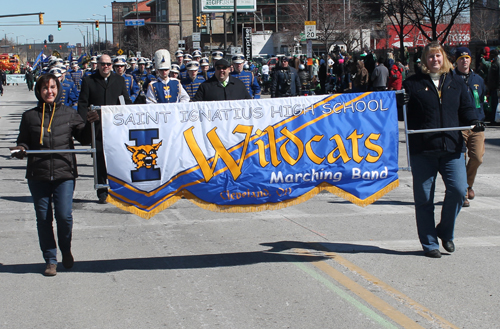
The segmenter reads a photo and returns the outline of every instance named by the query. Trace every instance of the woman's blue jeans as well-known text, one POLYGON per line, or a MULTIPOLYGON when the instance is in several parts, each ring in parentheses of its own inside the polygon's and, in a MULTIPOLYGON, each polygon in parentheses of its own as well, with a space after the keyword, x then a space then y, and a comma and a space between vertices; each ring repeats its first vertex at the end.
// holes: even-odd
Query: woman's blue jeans
POLYGON ((72 228, 73 223, 72 212, 72 205, 75 180, 41 181, 28 179, 28 185, 33 199, 36 215, 39 243, 46 263, 57 264, 57 250, 52 223, 55 214, 57 226, 57 232, 59 247, 62 253, 70 252, 71 248, 72 228))
POLYGON ((439 249, 439 244, 438 237, 444 241, 452 241, 454 238, 454 232, 455 222, 465 200, 467 188, 467 181, 464 156, 464 153, 435 152, 412 155, 410 157, 411 167, 413 178, 413 188, 415 205, 417 229, 420 241, 425 252, 437 249, 439 249), (434 201, 435 183, 438 171, 442 177, 446 189, 441 214, 441 219, 438 225, 435 224, 434 211, 434 201))

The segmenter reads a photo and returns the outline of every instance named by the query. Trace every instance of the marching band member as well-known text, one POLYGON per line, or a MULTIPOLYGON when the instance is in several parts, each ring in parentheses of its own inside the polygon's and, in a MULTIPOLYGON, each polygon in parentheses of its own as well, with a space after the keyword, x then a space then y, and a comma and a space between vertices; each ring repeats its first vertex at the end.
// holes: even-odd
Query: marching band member
POLYGON ((114 70, 118 75, 123 76, 131 101, 134 102, 138 96, 140 91, 140 87, 136 82, 132 75, 125 73, 126 69, 126 61, 124 57, 118 56, 113 61, 114 70))
POLYGON ((174 78, 169 78, 169 72, 171 67, 170 54, 167 50, 161 49, 155 52, 155 63, 158 80, 149 84, 147 92, 147 96, 146 100, 147 104, 154 103, 168 103, 189 102, 189 96, 179 80, 174 78))
POLYGON ((255 77, 252 72, 243 70, 244 65, 245 61, 245 58, 243 54, 237 54, 232 57, 232 62, 233 70, 230 75, 241 80, 245 85, 251 97, 255 99, 260 99, 261 91, 260 85, 255 77))
POLYGON ((202 75, 198 74, 200 64, 196 61, 189 61, 186 66, 188 74, 187 78, 182 80, 182 84, 185 89, 189 95, 190 99, 192 99, 196 93, 201 83, 203 83, 205 80, 202 75))

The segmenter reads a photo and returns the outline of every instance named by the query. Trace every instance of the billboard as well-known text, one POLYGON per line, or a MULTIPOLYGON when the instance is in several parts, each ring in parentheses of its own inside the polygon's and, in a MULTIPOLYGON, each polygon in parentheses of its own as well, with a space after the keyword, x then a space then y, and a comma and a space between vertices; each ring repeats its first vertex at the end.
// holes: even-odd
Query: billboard
MULTIPOLYGON (((470 24, 455 24, 451 29, 446 41, 446 45, 451 46, 468 45, 470 41, 470 24)), ((430 42, 425 37, 420 30, 413 26, 410 25, 405 27, 404 31, 406 35, 404 39, 404 43, 405 47, 413 48, 414 47, 423 47, 430 42)), ((391 25, 387 25, 387 31, 388 39, 382 39, 377 42, 377 49, 394 48, 400 48, 400 40, 396 29, 391 25)), ((447 27, 447 24, 437 24, 437 32, 440 33, 447 27)), ((430 28, 425 30, 430 32, 430 28)))
MULTIPOLYGON (((201 0, 201 13, 220 12, 234 12, 234 0, 201 0)), ((255 0, 236 0, 237 8, 237 12, 252 12, 256 11, 257 5, 255 0)))

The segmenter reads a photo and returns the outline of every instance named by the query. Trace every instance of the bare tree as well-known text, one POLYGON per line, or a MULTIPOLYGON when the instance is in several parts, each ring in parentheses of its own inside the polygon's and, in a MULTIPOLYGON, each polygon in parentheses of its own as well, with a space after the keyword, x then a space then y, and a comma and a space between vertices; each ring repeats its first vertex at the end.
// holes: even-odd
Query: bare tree
POLYGON ((362 30, 370 27, 371 23, 368 17, 369 11, 367 7, 359 0, 350 1, 350 6, 336 13, 336 15, 341 17, 341 23, 338 25, 335 38, 346 45, 347 51, 349 52, 357 48, 361 48, 364 46, 363 41, 363 32, 362 30))
MULTIPOLYGON (((349 8, 343 6, 341 1, 326 0, 317 3, 311 7, 312 16, 316 19, 317 40, 322 42, 327 50, 332 43, 337 42, 341 42, 345 44, 348 51, 350 51, 361 44, 360 33, 356 32, 370 25, 367 19, 367 8, 358 0, 351 1, 349 8)), ((298 34, 304 30, 304 21, 308 20, 308 13, 307 0, 296 0, 286 8, 287 9, 291 22, 287 25, 287 29, 298 34)))
POLYGON ((382 9, 389 19, 399 38, 400 44, 399 48, 400 52, 400 59, 405 59, 405 49, 404 40, 409 34, 412 31, 413 27, 409 28, 408 27, 412 26, 410 20, 405 19, 405 13, 408 9, 408 3, 412 0, 386 0, 382 6, 382 9))
POLYGON ((487 45, 489 40, 493 40, 497 38, 497 32, 500 27, 500 25, 496 19, 497 13, 493 11, 486 8, 479 8, 471 11, 471 40, 480 41, 487 45))
POLYGON ((141 51, 143 57, 147 57, 152 58, 156 50, 164 48, 167 49, 169 48, 169 39, 159 37, 154 26, 145 26, 140 29, 140 36, 139 49, 137 49, 137 31, 134 29, 127 29, 123 31, 124 48, 129 49, 135 51, 133 52, 141 51))
POLYGON ((442 44, 446 41, 451 29, 459 16, 469 9, 475 0, 414 0, 407 2, 407 9, 405 12, 406 19, 417 28, 428 41, 438 41, 442 44), (442 31, 438 31, 438 24, 445 24, 446 26, 442 31))

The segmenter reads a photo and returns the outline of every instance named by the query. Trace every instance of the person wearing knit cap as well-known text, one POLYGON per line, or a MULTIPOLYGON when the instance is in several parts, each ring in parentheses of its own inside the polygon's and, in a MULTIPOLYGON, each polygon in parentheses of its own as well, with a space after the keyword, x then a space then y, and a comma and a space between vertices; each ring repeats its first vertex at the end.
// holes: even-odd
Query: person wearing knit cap
MULTIPOLYGON (((471 60, 471 53, 469 49, 465 47, 458 47, 455 52, 456 64, 455 72, 462 77, 467 85, 470 98, 475 108, 478 120, 484 121, 485 115, 483 108, 483 104, 486 92, 484 80, 470 68, 471 60)), ((468 160, 466 164, 467 181, 468 187, 463 207, 470 207, 470 200, 475 199, 475 192, 473 186, 478 168, 482 164, 485 151, 485 136, 484 131, 475 132, 471 130, 466 130, 462 132, 467 149, 468 160)))

